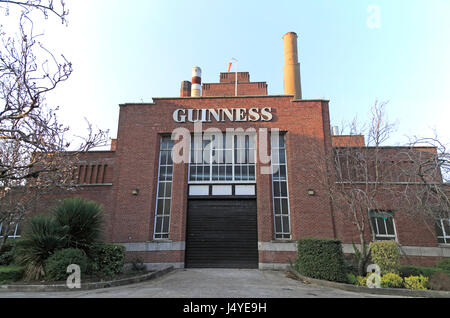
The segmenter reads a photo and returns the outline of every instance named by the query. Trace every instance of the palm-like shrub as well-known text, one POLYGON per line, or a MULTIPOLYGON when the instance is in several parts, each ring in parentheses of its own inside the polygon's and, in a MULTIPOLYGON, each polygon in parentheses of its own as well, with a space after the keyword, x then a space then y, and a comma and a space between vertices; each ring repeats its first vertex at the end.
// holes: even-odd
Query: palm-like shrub
POLYGON ((38 280, 45 276, 45 260, 56 250, 61 248, 66 244, 68 227, 62 227, 54 222, 53 218, 43 215, 38 215, 31 218, 26 226, 23 239, 17 243, 17 262, 25 267, 25 280, 38 280))
POLYGON ((66 199, 53 210, 53 214, 55 222, 59 227, 67 228, 67 236, 65 248, 74 248, 83 250, 89 255, 94 245, 101 240, 102 236, 103 222, 103 215, 101 206, 96 202, 76 197, 66 199))

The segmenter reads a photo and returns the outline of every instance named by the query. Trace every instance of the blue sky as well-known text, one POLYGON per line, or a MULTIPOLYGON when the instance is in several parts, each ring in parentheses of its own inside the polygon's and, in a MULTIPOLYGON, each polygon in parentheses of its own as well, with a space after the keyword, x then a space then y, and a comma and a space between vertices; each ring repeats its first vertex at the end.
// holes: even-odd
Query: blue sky
POLYGON ((398 130, 390 143, 394 145, 405 141, 404 135, 431 135, 434 128, 446 143, 450 142, 449 118, 450 114, 450 1, 446 0, 387 0, 271 1, 257 0, 195 1, 173 0, 156 1, 142 0, 125 1, 113 0, 66 0, 70 12, 68 28, 48 20, 41 25, 45 29, 47 46, 65 55, 74 65, 74 75, 48 99, 50 103, 61 105, 61 119, 79 134, 83 134, 83 116, 99 127, 110 129, 112 138, 116 136, 119 110, 118 104, 128 102, 151 102, 153 97, 179 96, 180 81, 190 79, 192 66, 200 66, 203 71, 203 82, 218 82, 220 72, 224 72, 232 56, 239 59, 239 71, 249 71, 252 81, 268 81, 270 94, 283 94, 283 34, 292 30, 299 35, 299 50, 303 95, 304 99, 329 98, 332 124, 339 125, 344 121, 350 121, 356 116, 364 122, 375 100, 390 100, 387 108, 389 119, 398 122, 398 130), (376 5, 380 12, 379 26, 369 27, 373 11, 368 11, 369 5, 376 5))

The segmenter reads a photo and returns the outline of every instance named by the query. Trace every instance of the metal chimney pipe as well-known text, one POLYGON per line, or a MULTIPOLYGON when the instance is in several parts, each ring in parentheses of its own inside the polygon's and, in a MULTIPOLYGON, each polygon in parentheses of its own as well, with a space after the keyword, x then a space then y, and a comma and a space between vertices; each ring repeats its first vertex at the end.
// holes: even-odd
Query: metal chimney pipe
POLYGON ((288 32, 283 36, 284 46, 284 95, 294 95, 296 99, 302 99, 301 83, 300 72, 300 65, 298 61, 298 54, 297 41, 298 37, 296 33, 292 32, 288 32))
POLYGON ((193 67, 192 72, 192 82, 191 93, 191 97, 201 97, 201 81, 202 71, 200 67, 193 67))

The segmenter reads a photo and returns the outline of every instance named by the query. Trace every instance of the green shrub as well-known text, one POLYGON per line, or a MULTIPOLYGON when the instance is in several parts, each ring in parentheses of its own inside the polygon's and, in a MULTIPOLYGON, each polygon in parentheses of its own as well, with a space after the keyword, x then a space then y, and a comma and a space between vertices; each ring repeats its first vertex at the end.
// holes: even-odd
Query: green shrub
POLYGON ((68 198, 64 200, 53 210, 53 214, 56 224, 64 228, 67 228, 66 248, 75 248, 84 250, 89 255, 93 246, 94 245, 101 240, 103 225, 103 215, 101 206, 96 202, 76 197, 74 198, 68 198))
POLYGON ((49 256, 51 256, 55 250, 61 249, 66 244, 66 230, 54 222, 52 218, 44 215, 38 215, 31 218, 25 229, 23 239, 16 243, 17 251, 17 255, 16 256, 18 264, 25 267, 25 280, 38 280, 45 276, 45 262, 49 256))
POLYGON ((123 269, 125 256, 125 247, 121 245, 111 244, 97 244, 93 249, 93 254, 91 266, 90 271, 91 273, 101 277, 113 277, 121 273, 123 269))
POLYGON ((70 264, 75 264, 79 266, 82 274, 86 272, 87 267, 88 263, 88 258, 83 250, 77 249, 68 248, 57 251, 47 259, 45 268, 46 274, 46 279, 55 281, 64 280, 68 277, 67 268, 70 264))
POLYGON ((24 274, 24 269, 23 267, 13 266, 0 266, 0 283, 7 283, 16 281, 21 280, 24 274))
POLYGON ((450 277, 447 273, 441 272, 435 272, 432 276, 429 281, 429 285, 432 290, 450 291, 450 277))
POLYGON ((355 275, 355 277, 358 273, 358 269, 357 262, 354 257, 350 256, 348 257, 344 257, 344 268, 346 273, 350 273, 355 275))
POLYGON ((140 257, 136 257, 131 260, 132 268, 131 268, 132 270, 138 272, 147 270, 146 269, 146 267, 142 258, 140 257))
POLYGON ((381 287, 384 288, 402 288, 403 286, 403 279, 398 274, 392 273, 387 273, 381 277, 381 287))
POLYGON ((398 274, 400 267, 400 252, 398 247, 395 241, 382 241, 380 242, 374 242, 370 243, 371 254, 372 262, 380 267, 381 271, 381 275, 389 273, 394 273, 398 274))
POLYGON ((404 280, 404 284, 405 288, 417 290, 427 290, 428 288, 428 284, 429 280, 428 278, 421 275, 419 276, 414 276, 406 277, 404 280))
POLYGON ((356 285, 364 287, 367 287, 367 278, 372 274, 370 273, 365 276, 362 276, 360 275, 356 277, 357 281, 356 285))
POLYGON ((14 263, 14 261, 16 250, 16 245, 17 239, 8 239, 7 241, 0 250, 0 266, 6 266, 10 265, 14 263))
POLYGON ((438 262, 438 263, 436 267, 450 273, 450 258, 445 258, 438 262))
POLYGON ((295 265, 300 274, 313 278, 340 282, 344 282, 347 280, 345 271, 344 260, 341 243, 339 240, 323 239, 308 238, 298 240, 298 253, 295 265))
POLYGON ((438 268, 432 267, 427 267, 408 265, 404 265, 399 268, 400 276, 404 278, 411 276, 419 276, 421 275, 429 278, 433 276, 434 274, 438 272, 442 272, 442 270, 438 268))

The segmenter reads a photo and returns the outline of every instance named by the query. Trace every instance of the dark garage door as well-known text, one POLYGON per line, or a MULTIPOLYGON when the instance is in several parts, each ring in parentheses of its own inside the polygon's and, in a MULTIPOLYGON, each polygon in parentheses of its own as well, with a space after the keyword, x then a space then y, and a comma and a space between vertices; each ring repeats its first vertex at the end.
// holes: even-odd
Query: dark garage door
POLYGON ((256 200, 189 200, 188 206, 187 225, 186 256, 185 260, 187 268, 258 268, 257 225, 257 217, 256 200))

